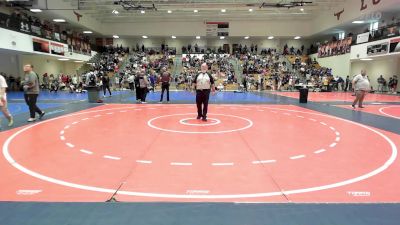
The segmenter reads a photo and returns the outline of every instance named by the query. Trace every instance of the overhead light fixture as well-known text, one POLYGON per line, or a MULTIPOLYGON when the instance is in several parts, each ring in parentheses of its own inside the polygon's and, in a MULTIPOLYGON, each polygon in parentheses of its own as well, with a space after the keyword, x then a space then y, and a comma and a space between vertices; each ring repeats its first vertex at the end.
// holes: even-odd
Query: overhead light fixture
POLYGON ((71 59, 64 58, 60 58, 57 60, 62 61, 69 61, 71 59))
POLYGON ((66 22, 66 20, 64 19, 53 19, 54 22, 66 22))
POLYGON ((249 39, 249 36, 245 36, 244 39, 247 39, 245 40, 249 39))
POLYGON ((363 61, 372 61, 374 59, 368 58, 363 58, 359 60, 363 61))
POLYGON ((294 37, 295 40, 301 39, 301 37, 299 36, 294 37))
POLYGON ((171 36, 172 39, 176 39, 176 36, 171 36))
POLYGON ((169 14, 173 12, 170 10, 167 11, 169 14))
POLYGON ((253 9, 251 8, 250 7, 249 12, 253 12, 253 9))
POLYGON ((83 63, 85 61, 73 61, 76 63, 83 63))
POLYGON ((226 9, 221 9, 221 12, 224 13, 226 12, 226 9))
POLYGON ((83 31, 84 34, 92 34, 94 32, 90 31, 83 31))
POLYGON ((119 11, 114 9, 112 12, 112 14, 116 14, 115 15, 119 14, 119 11))
POLYGON ((35 13, 42 12, 42 10, 40 9, 30 9, 30 11, 35 13))
POLYGON ((222 40, 226 38, 223 36, 220 37, 221 41, 222 40))
POLYGON ((194 13, 198 13, 198 10, 196 9, 195 8, 194 13))
POLYGON ((269 36, 268 39, 270 40, 274 39, 274 36, 269 36))
POLYGON ((140 10, 141 14, 145 14, 145 10, 141 10, 141 12, 140 10))
POLYGON ((147 36, 142 36, 142 38, 147 39, 149 37, 147 36))
POLYGON ((117 35, 113 35, 113 38, 118 39, 120 37, 117 35))
POLYGON ((196 39, 201 39, 201 37, 200 36, 196 36, 196 39))
POLYGON ((300 11, 303 12, 304 12, 304 8, 300 8, 300 11))
POLYGON ((356 21, 358 20, 351 22, 354 24, 363 24, 365 22, 363 21, 356 21))

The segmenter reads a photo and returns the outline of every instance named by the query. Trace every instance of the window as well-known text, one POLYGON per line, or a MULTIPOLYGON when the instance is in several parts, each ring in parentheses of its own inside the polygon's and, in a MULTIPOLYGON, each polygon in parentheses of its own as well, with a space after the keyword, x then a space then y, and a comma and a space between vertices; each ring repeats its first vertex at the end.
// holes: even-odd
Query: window
POLYGON ((373 22, 371 23, 370 24, 370 30, 371 32, 374 31, 378 30, 379 22, 373 22))
POLYGON ((345 37, 345 32, 341 32, 340 34, 339 32, 339 40, 343 40, 345 37))

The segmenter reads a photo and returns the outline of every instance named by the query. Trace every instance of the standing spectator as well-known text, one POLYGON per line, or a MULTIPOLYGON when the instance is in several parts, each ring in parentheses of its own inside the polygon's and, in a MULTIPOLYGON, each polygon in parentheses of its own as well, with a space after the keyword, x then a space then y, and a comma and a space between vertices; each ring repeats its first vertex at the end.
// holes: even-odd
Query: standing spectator
POLYGON ((389 86, 390 90, 391 93, 396 94, 398 82, 397 76, 395 75, 394 75, 389 82, 389 86))
POLYGON ((367 92, 370 90, 370 83, 367 76, 366 75, 366 71, 364 68, 361 72, 361 74, 355 76, 352 82, 354 88, 356 93, 356 98, 353 103, 352 106, 355 110, 355 105, 358 103, 359 108, 364 108, 363 105, 363 101, 367 92))
POLYGON ((131 91, 134 91, 135 87, 134 88, 135 76, 132 74, 134 73, 130 73, 127 80, 128 80, 129 88, 131 91))
POLYGON ((112 94, 110 88, 110 79, 108 75, 107 74, 103 74, 102 79, 103 95, 103 97, 106 97, 106 91, 108 90, 110 96, 112 96, 112 94))
POLYGON ((377 91, 382 93, 383 91, 384 86, 386 82, 382 75, 380 75, 380 76, 377 80, 378 84, 378 88, 377 91))
POLYGON ((161 86, 161 92, 160 103, 164 102, 163 101, 163 99, 164 91, 168 92, 167 93, 167 102, 171 101, 170 100, 169 95, 169 90, 171 79, 172 81, 171 75, 164 66, 162 69, 162 73, 160 78, 161 86))
POLYGON ((26 102, 29 107, 30 113, 30 117, 27 122, 32 122, 36 120, 35 116, 35 112, 39 114, 39 119, 41 119, 45 114, 45 112, 38 108, 36 104, 39 93, 39 78, 37 74, 33 71, 33 66, 29 64, 28 64, 24 66, 24 69, 25 77, 24 82, 23 89, 25 93, 24 95, 25 99, 26 102))
POLYGON ((214 79, 208 72, 208 66, 205 62, 201 66, 201 72, 197 74, 193 81, 193 87, 196 91, 196 95, 197 113, 198 114, 197 119, 201 119, 206 122, 207 120, 208 104, 210 92, 211 90, 214 94, 215 92, 214 79))
MULTIPOLYGON (((6 88, 8 88, 8 86, 4 77, 0 74, 0 108, 3 114, 8 120, 9 121, 8 125, 10 128, 13 124, 13 118, 8 109, 7 104, 6 88)), ((0 130, 1 128, 1 118, 0 120, 0 130)))
POLYGON ((139 103, 146 103, 147 88, 148 84, 148 79, 146 75, 145 76, 145 71, 143 68, 139 73, 136 79, 135 83, 137 83, 138 84, 136 88, 137 88, 137 92, 138 94, 137 98, 139 103))

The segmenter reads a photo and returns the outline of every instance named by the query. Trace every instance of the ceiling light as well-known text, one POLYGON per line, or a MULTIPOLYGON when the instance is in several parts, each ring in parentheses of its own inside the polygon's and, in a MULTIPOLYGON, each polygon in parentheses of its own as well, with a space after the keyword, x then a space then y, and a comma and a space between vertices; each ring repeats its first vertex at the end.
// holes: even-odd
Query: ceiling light
POLYGON ((167 11, 169 14, 173 12, 170 10, 167 11))
POLYGON ((147 39, 149 37, 147 36, 142 36, 142 38, 147 39))
POLYGON ((201 39, 201 37, 200 36, 196 36, 196 39, 201 39))
POLYGON ((53 19, 54 22, 66 22, 66 20, 64 19, 53 19))
POLYGON ((354 21, 351 23, 356 24, 363 24, 365 22, 363 21, 354 21))
POLYGON ((176 39, 176 36, 171 36, 172 39, 176 39))
POLYGON ((274 36, 269 36, 268 39, 270 40, 274 39, 274 36))
POLYGON ((118 39, 120 37, 117 35, 113 35, 113 38, 118 39))
POLYGON ((249 40, 249 36, 247 36, 243 38, 247 40, 248 38, 249 40))
POLYGON ((226 12, 226 9, 221 9, 221 12, 224 13, 226 12))
POLYGON ((83 63, 85 61, 73 61, 76 63, 83 63))
POLYGON ((293 37, 295 38, 293 39, 297 40, 301 38, 300 36, 293 37))
POLYGON ((94 32, 90 31, 83 31, 84 34, 92 34, 94 32))
POLYGON ((30 11, 35 13, 42 12, 42 10, 40 9, 30 9, 30 11))
POLYGON ((374 59, 368 58, 363 58, 359 60, 363 61, 372 61, 374 59))
POLYGON ((249 9, 249 12, 253 12, 253 9, 249 9))
POLYGON ((194 13, 198 13, 198 10, 196 9, 195 8, 194 13))
POLYGON ((141 10, 141 12, 140 10, 141 14, 145 14, 145 10, 141 10))
POLYGON ((300 11, 303 12, 304 12, 304 8, 300 8, 300 11))
POLYGON ((220 37, 221 41, 222 40, 226 38, 223 36, 220 37))
POLYGON ((112 14, 116 14, 115 15, 119 14, 119 11, 114 9, 112 12, 112 14))
POLYGON ((64 58, 60 58, 57 60, 62 61, 69 61, 71 59, 64 58))

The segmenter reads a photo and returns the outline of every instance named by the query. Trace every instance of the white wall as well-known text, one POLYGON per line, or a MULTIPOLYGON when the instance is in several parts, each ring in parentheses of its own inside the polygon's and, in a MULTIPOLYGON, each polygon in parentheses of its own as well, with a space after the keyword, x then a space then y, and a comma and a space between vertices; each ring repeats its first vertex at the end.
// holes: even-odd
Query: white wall
POLYGON ((7 74, 8 75, 13 75, 15 76, 19 74, 19 61, 18 63, 19 58, 18 58, 17 54, 13 53, 0 52, 0 72, 3 72, 7 74))
POLYGON ((76 70, 82 65, 82 63, 68 62, 62 61, 56 60, 58 59, 48 57, 35 55, 20 55, 19 66, 21 68, 26 64, 32 64, 34 67, 34 71, 40 75, 44 74, 45 73, 59 75, 57 74, 63 73, 68 75, 72 75, 76 74, 76 70))
MULTIPOLYGON (((394 75, 400 76, 400 58, 398 57, 392 56, 394 57, 387 57, 383 59, 376 59, 373 61, 359 61, 359 60, 351 62, 351 67, 350 74, 351 76, 359 74, 363 68, 367 70, 367 74, 370 80, 372 86, 376 89, 378 84, 377 85, 377 80, 380 75, 384 75, 382 76, 388 81, 390 80, 388 79, 394 75)), ((398 86, 398 90, 400 89, 398 86)))
POLYGON ((309 56, 313 59, 315 58, 319 64, 323 67, 331 68, 334 76, 338 75, 344 79, 345 77, 349 75, 351 76, 350 71, 350 53, 342 55, 323 58, 319 58, 317 56, 319 55, 315 54, 309 56))

